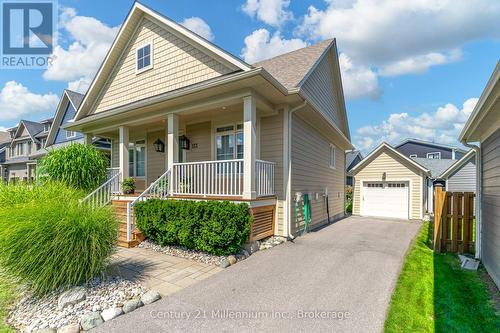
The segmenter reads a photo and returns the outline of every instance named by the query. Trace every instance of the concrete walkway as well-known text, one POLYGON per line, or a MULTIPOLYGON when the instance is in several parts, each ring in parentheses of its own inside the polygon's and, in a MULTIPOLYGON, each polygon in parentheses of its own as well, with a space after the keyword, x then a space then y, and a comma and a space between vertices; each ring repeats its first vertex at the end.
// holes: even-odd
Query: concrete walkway
POLYGON ((232 332, 322 332, 326 331, 345 332, 381 332, 391 295, 399 273, 405 253, 421 224, 416 222, 354 217, 350 217, 320 230, 269 250, 256 253, 246 260, 191 286, 164 298, 160 301, 108 322, 98 327, 98 332, 232 332))
POLYGON ((134 248, 118 248, 117 253, 113 256, 112 262, 107 272, 111 275, 118 275, 130 280, 139 282, 146 287, 158 291, 162 296, 166 296, 205 279, 222 270, 220 267, 206 264, 191 260, 156 252, 150 249, 134 248))

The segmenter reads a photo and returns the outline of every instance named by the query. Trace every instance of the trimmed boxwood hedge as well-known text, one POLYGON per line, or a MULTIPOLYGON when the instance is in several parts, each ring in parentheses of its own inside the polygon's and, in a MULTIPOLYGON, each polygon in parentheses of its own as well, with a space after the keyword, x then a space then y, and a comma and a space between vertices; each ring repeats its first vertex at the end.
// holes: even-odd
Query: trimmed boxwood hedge
POLYGON ((247 204, 236 204, 226 201, 200 201, 178 200, 166 200, 152 199, 137 204, 134 208, 137 228, 149 239, 161 245, 181 245, 191 249, 203 251, 217 255, 226 255, 238 252, 242 244, 249 239, 250 231, 250 226, 253 220, 247 204))

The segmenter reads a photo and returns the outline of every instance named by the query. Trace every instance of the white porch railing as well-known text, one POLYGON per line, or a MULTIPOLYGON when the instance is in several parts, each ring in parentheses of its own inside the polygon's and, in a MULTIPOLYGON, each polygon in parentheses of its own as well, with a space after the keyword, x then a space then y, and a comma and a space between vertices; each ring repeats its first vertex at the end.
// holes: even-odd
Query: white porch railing
POLYGON ((110 179, 120 172, 120 170, 117 166, 116 168, 107 168, 107 178, 105 179, 109 180, 110 179))
POLYGON ((81 202, 89 205, 93 208, 100 207, 104 206, 110 203, 115 196, 120 193, 120 183, 121 173, 118 172, 99 187, 83 199, 82 198, 81 202))
POLYGON ((132 214, 134 207, 138 202, 156 198, 157 199, 165 199, 169 194, 170 170, 168 170, 155 181, 140 195, 135 199, 127 204, 127 241, 132 241, 132 233, 135 228, 135 214, 132 214))
POLYGON ((255 184, 256 192, 258 197, 275 195, 274 181, 275 169, 275 163, 267 161, 258 160, 256 161, 255 180, 255 184))
POLYGON ((243 193, 243 159, 234 159, 236 160, 210 161, 186 163, 174 163, 171 176, 171 191, 172 195, 192 195, 215 196, 241 196, 243 193))

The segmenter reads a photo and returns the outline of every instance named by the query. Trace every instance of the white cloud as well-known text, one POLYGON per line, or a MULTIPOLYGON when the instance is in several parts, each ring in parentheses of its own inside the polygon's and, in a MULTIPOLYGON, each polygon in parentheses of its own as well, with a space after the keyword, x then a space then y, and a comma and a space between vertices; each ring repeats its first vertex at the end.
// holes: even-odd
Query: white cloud
POLYGON ((190 18, 184 19, 180 24, 201 36, 210 41, 214 41, 214 36, 212 31, 209 25, 202 19, 198 17, 192 17, 190 18))
POLYGON ((254 63, 264 59, 266 59, 307 46, 306 42, 300 39, 282 39, 280 33, 276 32, 271 36, 270 32, 266 29, 260 29, 255 31, 244 39, 245 46, 242 51, 242 56, 247 63, 254 63))
POLYGON ((255 17, 265 23, 272 26, 277 27, 281 26, 285 22, 293 18, 293 13, 287 9, 290 4, 290 0, 247 0, 247 2, 242 6, 242 10, 251 17, 255 17))
POLYGON ((355 66, 350 58, 346 54, 342 53, 339 56, 339 60, 342 78, 342 83, 345 96, 348 99, 353 99, 363 97, 368 97, 372 99, 376 99, 380 97, 381 91, 378 85, 378 81, 377 74, 369 68, 364 66, 355 66))
POLYGON ((11 120, 27 117, 31 118, 32 115, 55 111, 59 99, 57 95, 51 93, 45 94, 37 94, 30 92, 28 88, 15 81, 7 81, 0 92, 0 121, 11 120))
MULTIPOLYGON (((363 72, 363 68, 371 68, 376 75, 389 76, 423 73, 431 67, 456 61, 461 58, 461 48, 470 41, 488 38, 500 38, 500 0, 416 0, 408 1, 386 0, 346 0, 340 1, 326 0, 326 7, 322 9, 310 6, 300 25, 295 32, 300 37, 312 40, 319 40, 336 37, 342 52, 347 55, 353 64, 363 72)), ((369 95, 357 94, 357 97, 372 97, 369 95)))
POLYGON ((423 113, 417 116, 413 116, 407 113, 391 114, 388 118, 378 125, 361 127, 356 132, 354 139, 355 144, 357 148, 367 152, 374 148, 383 141, 394 144, 406 138, 414 138, 448 144, 458 144, 458 137, 464 125, 477 103, 478 98, 470 98, 463 103, 462 108, 459 108, 453 104, 449 103, 438 108, 435 112, 429 113, 423 113))
POLYGON ((110 27, 98 20, 92 17, 78 16, 73 8, 65 8, 60 17, 60 25, 69 35, 71 42, 67 49, 60 46, 55 47, 53 54, 54 59, 52 65, 44 72, 43 77, 48 80, 53 80, 70 81, 67 87, 78 88, 82 93, 89 87, 81 82, 90 82, 98 69, 118 31, 119 27, 110 27))
POLYGON ((460 50, 454 50, 446 54, 433 52, 425 55, 412 57, 391 63, 385 66, 381 67, 379 73, 383 76, 395 76, 405 74, 417 74, 424 73, 429 67, 448 63, 462 59, 462 54, 460 50))

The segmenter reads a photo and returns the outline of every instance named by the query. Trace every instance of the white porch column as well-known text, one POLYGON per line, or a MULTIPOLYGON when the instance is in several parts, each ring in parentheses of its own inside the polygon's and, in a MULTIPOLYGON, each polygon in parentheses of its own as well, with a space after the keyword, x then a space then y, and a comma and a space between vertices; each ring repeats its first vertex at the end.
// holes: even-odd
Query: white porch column
POLYGON ((119 129, 119 170, 121 174, 120 182, 129 177, 129 152, 128 148, 129 144, 129 128, 125 126, 120 126, 119 129))
POLYGON ((167 149, 167 169, 172 169, 173 163, 178 162, 179 150, 178 140, 179 122, 179 118, 177 114, 170 113, 168 116, 168 121, 167 128, 168 126, 167 135, 168 146, 167 149))
POLYGON ((244 173, 243 186, 243 199, 252 199, 256 198, 255 183, 256 153, 256 147, 257 141, 256 132, 256 101, 254 96, 250 95, 243 98, 243 107, 244 111, 243 120, 244 150, 243 175, 244 173))
POLYGON ((91 145, 93 140, 93 135, 89 133, 84 133, 83 143, 86 145, 91 145))

